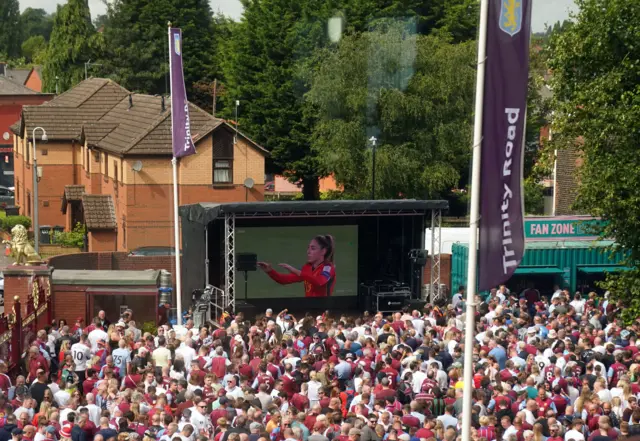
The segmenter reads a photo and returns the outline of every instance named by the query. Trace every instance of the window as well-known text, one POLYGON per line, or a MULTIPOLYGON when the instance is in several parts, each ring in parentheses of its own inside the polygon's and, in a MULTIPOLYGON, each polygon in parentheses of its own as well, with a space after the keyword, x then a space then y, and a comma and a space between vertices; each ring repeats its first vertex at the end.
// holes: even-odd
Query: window
POLYGON ((88 147, 85 147, 85 169, 87 172, 88 174, 90 171, 90 152, 88 147))
POLYGON ((28 166, 30 162, 30 155, 31 147, 31 143, 27 142, 25 142, 25 156, 26 160, 25 162, 28 166))
POLYGON ((31 196, 30 192, 27 192, 27 216, 30 217, 31 217, 31 196))
POLYGON ((19 201, 20 187, 20 181, 18 180, 16 180, 16 188, 15 199, 16 205, 17 205, 19 201))
POLYGON ((232 183, 231 174, 231 160, 214 160, 214 183, 232 183))
POLYGON ((118 183, 117 182, 119 181, 119 177, 118 173, 119 173, 118 167, 118 163, 117 160, 115 160, 113 161, 114 169, 114 182, 118 183))
POLYGON ((213 184, 229 184, 233 183, 233 167, 234 149, 233 134, 224 128, 216 132, 213 137, 213 184))

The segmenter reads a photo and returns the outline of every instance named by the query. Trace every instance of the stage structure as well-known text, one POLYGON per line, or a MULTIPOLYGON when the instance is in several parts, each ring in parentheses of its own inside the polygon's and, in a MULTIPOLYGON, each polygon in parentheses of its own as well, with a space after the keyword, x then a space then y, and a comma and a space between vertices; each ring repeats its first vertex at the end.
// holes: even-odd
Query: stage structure
POLYGON ((447 201, 397 200, 384 201, 314 201, 235 203, 222 204, 202 203, 180 207, 183 257, 183 304, 189 305, 191 292, 202 292, 208 286, 205 297, 213 303, 212 315, 225 309, 236 311, 250 306, 260 311, 268 307, 276 311, 286 308, 302 310, 349 309, 380 309, 381 303, 388 310, 397 310, 401 299, 431 301, 437 298, 440 285, 440 235, 442 212, 448 208, 447 201), (282 286, 257 269, 256 261, 268 261, 277 272, 288 274, 279 264, 286 263, 299 268, 307 261, 307 245, 316 235, 331 235, 335 241, 335 279, 331 284, 331 297, 305 298, 306 282, 282 286), (433 230, 432 255, 427 257, 424 251, 424 233, 426 226, 433 230), (431 280, 423 281, 422 276, 425 263, 431 266, 431 280))

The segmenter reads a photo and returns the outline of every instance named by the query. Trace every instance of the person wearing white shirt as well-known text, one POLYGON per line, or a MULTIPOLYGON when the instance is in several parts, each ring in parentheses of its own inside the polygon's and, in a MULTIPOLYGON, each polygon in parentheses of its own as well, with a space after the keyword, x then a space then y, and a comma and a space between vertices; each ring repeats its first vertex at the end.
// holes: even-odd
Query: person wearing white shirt
POLYGON ((181 355, 185 364, 185 368, 189 371, 191 367, 191 363, 197 356, 196 352, 193 348, 193 341, 190 339, 188 339, 175 351, 176 355, 181 355))
POLYGON ((583 436, 582 430, 582 426, 583 426, 582 422, 578 422, 573 424, 572 429, 566 432, 564 438, 565 441, 571 441, 569 440, 580 441, 585 441, 584 434, 583 436))
POLYGON ((190 409, 191 411, 190 423, 193 425, 196 435, 204 432, 208 431, 209 425, 207 418, 204 414, 206 411, 206 403, 203 401, 199 401, 196 405, 190 409))
POLYGON ((87 408, 89 420, 94 423, 98 428, 100 424, 101 410, 95 403, 95 397, 92 393, 88 393, 86 396, 87 405, 83 406, 83 407, 87 408))
POLYGON ((427 376, 425 372, 421 371, 418 367, 421 363, 415 362, 409 366, 412 368, 412 388, 414 393, 420 393, 422 385, 427 376))
MULTIPOLYGON (((91 345, 91 350, 95 353, 98 349, 98 341, 103 340, 108 341, 109 337, 105 331, 98 327, 97 327, 88 334, 88 338, 91 345)), ((95 320, 99 323, 99 318, 95 320)))
POLYGON ((457 308, 458 306, 462 301, 464 297, 465 288, 464 286, 460 286, 458 292, 452 296, 452 300, 451 303, 454 308, 457 308))
POLYGON ((71 346, 71 351, 75 365, 75 373, 78 377, 79 384, 81 385, 86 378, 87 363, 91 358, 91 350, 88 343, 86 335, 83 334, 80 338, 80 342, 77 343, 71 346))

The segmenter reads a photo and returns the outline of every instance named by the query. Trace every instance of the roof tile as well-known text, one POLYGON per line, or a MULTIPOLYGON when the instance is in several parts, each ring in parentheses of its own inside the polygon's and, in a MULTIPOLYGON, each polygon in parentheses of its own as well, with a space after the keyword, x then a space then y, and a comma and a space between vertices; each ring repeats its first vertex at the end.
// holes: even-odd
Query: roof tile
POLYGON ((117 224, 114 204, 111 195, 87 194, 82 195, 82 200, 85 222, 88 230, 117 229, 117 224))

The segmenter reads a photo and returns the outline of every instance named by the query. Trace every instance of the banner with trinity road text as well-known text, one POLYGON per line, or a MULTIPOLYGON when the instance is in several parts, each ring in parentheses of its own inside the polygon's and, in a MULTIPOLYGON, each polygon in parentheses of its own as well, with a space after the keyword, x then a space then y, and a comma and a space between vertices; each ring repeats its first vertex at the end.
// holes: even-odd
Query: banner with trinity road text
POLYGON ((182 51, 183 47, 182 42, 182 31, 178 28, 169 28, 170 64, 171 102, 172 134, 173 157, 178 158, 197 153, 192 139, 191 134, 189 108, 184 80, 182 51))
POLYGON ((513 275, 524 255, 524 230, 522 174, 529 62, 529 52, 532 0, 489 0, 489 10, 487 34, 487 50, 483 113, 483 130, 481 176, 479 261, 478 274, 479 290, 487 290, 505 282, 513 275))

